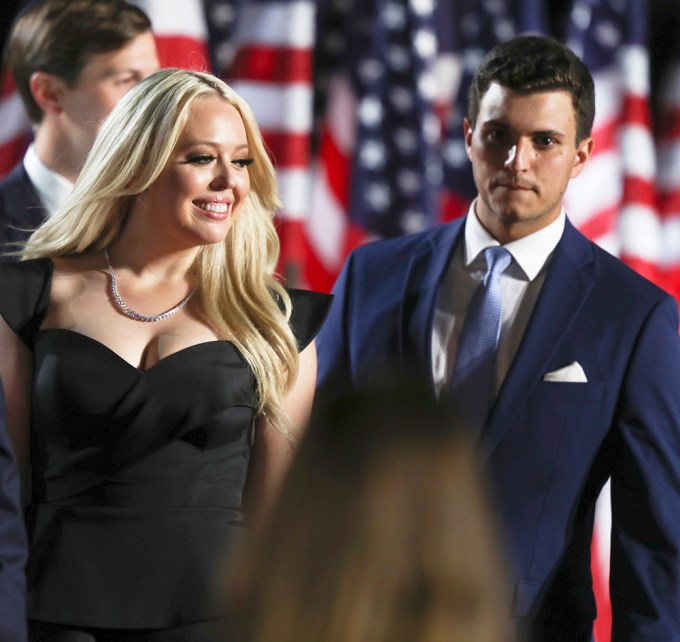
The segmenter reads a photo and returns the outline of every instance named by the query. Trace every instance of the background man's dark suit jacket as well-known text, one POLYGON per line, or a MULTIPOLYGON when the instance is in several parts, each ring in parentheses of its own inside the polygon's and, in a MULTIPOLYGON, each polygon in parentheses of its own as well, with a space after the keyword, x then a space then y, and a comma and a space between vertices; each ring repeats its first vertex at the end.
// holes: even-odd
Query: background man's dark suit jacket
MULTIPOLYGON (((535 632, 531 640, 589 640, 595 608, 590 571, 590 546, 596 497, 609 475, 612 480, 613 538, 611 556, 611 590, 614 623, 613 640, 630 642, 680 640, 680 344, 676 301, 584 237, 567 221, 565 232, 555 250, 540 295, 521 344, 492 409, 478 446, 487 468, 516 577, 513 613, 535 632), (576 361, 583 367, 587 383, 547 382, 543 376, 576 361)), ((357 249, 348 260, 334 289, 335 299, 331 312, 317 339, 320 396, 344 386, 358 386, 381 377, 387 368, 399 368, 425 381, 432 381, 431 334, 437 287, 447 269, 455 244, 463 238, 464 218, 423 233, 373 243, 357 249)))
POLYGON ((23 516, 20 506, 20 484, 19 477, 6 427, 6 411, 4 393, 0 384, 0 641, 5 642, 22 642, 26 640, 25 587, 24 569, 27 555, 27 547, 23 516))
POLYGON ((0 183, 0 261, 9 260, 2 254, 16 249, 15 243, 26 241, 32 231, 38 227, 46 218, 48 213, 24 168, 23 163, 19 163, 0 183))
MULTIPOLYGON (((27 547, 23 515, 20 509, 20 498, 19 479, 5 424, 5 404, 4 395, 0 395, 0 641, 21 642, 26 640, 25 585, 24 569, 27 553, 27 547)), ((21 162, 0 183, 0 261, 17 260, 3 256, 4 252, 15 249, 15 242, 25 241, 32 230, 38 227, 47 217, 47 213, 21 162)))

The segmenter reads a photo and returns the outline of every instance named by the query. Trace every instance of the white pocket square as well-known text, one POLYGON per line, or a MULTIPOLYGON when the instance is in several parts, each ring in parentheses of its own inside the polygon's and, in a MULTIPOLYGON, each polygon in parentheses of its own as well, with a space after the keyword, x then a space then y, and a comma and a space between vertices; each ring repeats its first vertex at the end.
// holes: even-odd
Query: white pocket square
POLYGON ((543 381, 556 382, 588 382, 587 378, 583 369, 579 363, 576 361, 557 370, 544 374, 543 381))

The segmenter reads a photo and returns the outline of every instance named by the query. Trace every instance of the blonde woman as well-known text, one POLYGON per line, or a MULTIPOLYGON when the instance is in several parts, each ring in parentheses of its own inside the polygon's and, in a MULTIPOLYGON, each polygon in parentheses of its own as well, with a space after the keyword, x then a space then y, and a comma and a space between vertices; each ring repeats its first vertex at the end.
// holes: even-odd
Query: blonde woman
POLYGON ((10 433, 24 471, 31 462, 29 594, 29 617, 33 640, 204 640, 221 630, 221 608, 210 599, 219 562, 246 522, 258 526, 287 464, 311 405, 316 366, 313 338, 325 315, 327 296, 284 289, 273 276, 279 248, 272 220, 278 204, 274 172, 250 108, 226 84, 207 74, 170 69, 152 75, 129 93, 106 120, 67 204, 29 239, 19 264, 2 266, 0 273, 0 373, 6 392, 10 433))
POLYGON ((226 603, 230 605, 233 624, 241 642, 505 642, 510 641, 510 607, 504 560, 481 473, 467 435, 456 429, 457 418, 414 382, 397 380, 375 390, 354 391, 319 405, 264 530, 243 547, 230 566, 226 603))

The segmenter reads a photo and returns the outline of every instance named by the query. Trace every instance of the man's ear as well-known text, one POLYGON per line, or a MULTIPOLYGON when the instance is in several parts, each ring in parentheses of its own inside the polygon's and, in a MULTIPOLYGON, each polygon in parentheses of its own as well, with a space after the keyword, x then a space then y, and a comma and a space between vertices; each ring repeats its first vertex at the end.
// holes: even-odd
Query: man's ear
POLYGON ((466 117, 463 122, 464 136, 466 151, 469 159, 470 157, 470 153, 472 142, 472 138, 474 131, 473 127, 469 119, 466 117))
POLYGON ((34 99, 44 113, 58 114, 63 112, 62 100, 61 99, 65 86, 62 80, 52 74, 41 71, 36 71, 31 76, 29 82, 29 86, 34 99))
POLYGON ((570 178, 574 178, 580 174, 591 155, 594 147, 594 139, 591 137, 587 137, 578 144, 576 148, 576 154, 570 178))

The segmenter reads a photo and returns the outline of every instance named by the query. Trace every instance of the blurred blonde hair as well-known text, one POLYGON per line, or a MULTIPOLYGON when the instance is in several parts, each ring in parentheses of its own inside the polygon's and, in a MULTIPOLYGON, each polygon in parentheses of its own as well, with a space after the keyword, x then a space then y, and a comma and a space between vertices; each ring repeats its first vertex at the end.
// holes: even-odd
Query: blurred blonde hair
POLYGON ((234 562, 225 600, 244 642, 455 642, 501 642, 508 639, 510 607, 506 590, 505 569, 482 478, 467 436, 456 430, 454 417, 413 386, 397 386, 382 392, 353 393, 339 398, 315 415, 265 531, 234 562))
POLYGON ((124 224, 134 196, 153 184, 165 166, 185 125, 191 104, 198 98, 212 96, 222 97, 240 113, 245 127, 253 163, 249 168, 251 190, 223 242, 201 247, 193 267, 193 273, 200 285, 200 298, 208 320, 220 335, 232 341, 254 372, 259 396, 259 411, 265 413, 272 424, 285 432, 287 423, 281 402, 297 376, 297 345, 288 324, 290 313, 290 297, 273 276, 279 253, 279 241, 272 220, 280 204, 274 171, 252 110, 226 83, 209 74, 176 69, 164 69, 148 77, 124 96, 103 124, 68 201, 33 234, 22 253, 22 258, 56 257, 102 251, 117 237, 124 224))

